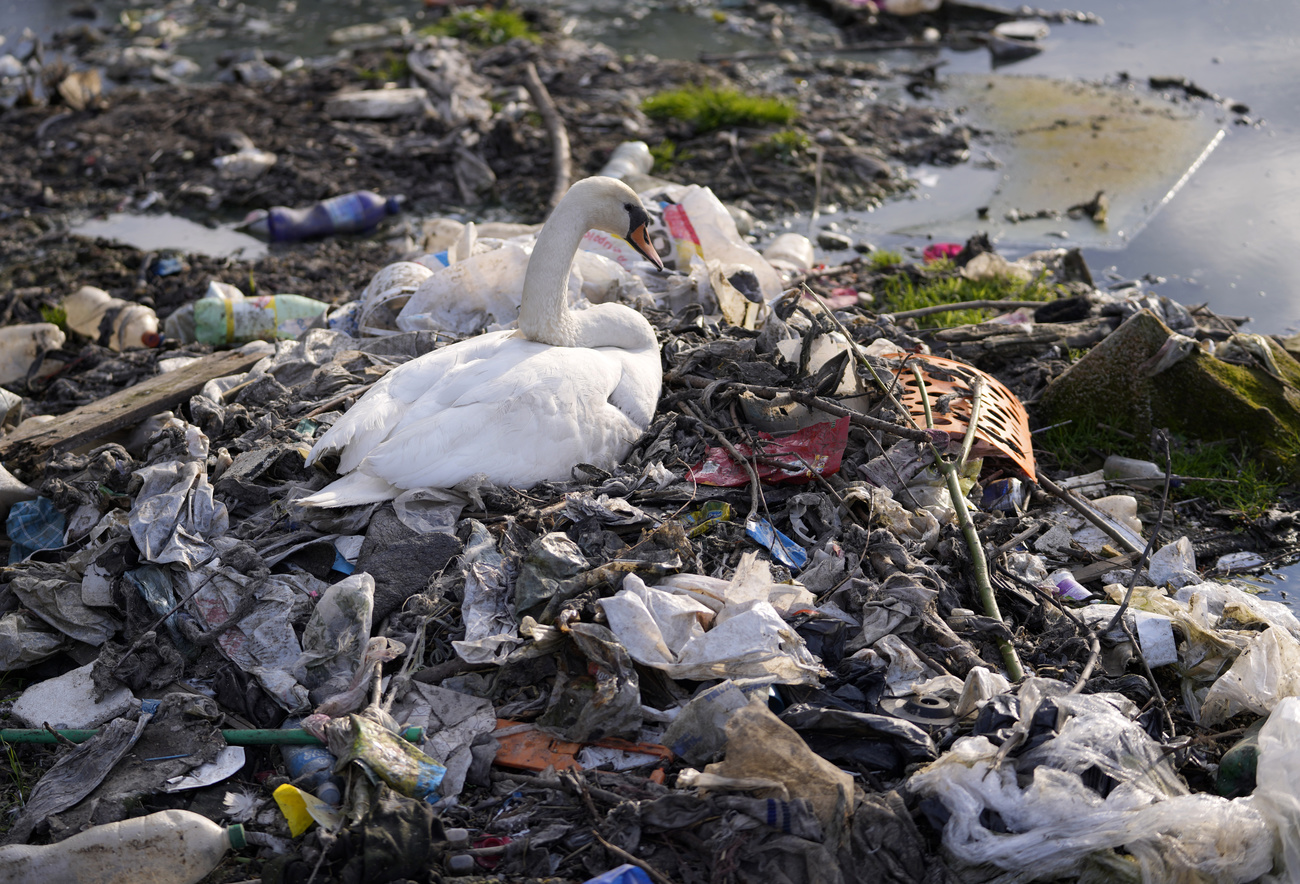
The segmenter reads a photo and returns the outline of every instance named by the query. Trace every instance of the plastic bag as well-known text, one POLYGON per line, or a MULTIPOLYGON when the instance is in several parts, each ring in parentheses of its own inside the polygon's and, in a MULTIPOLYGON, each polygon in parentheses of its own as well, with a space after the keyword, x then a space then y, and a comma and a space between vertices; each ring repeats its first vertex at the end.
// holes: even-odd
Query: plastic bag
POLYGON ((1231 668, 1210 687, 1201 708, 1201 723, 1208 726, 1216 724, 1243 711, 1248 711, 1267 716, 1283 698, 1300 696, 1300 643, 1286 631, 1275 627, 1270 627, 1255 637, 1233 664, 1231 668))
POLYGON ((742 781, 752 779, 776 784, 776 788, 759 789, 759 797, 773 797, 781 799, 804 798, 809 800, 824 828, 831 829, 835 820, 843 818, 852 807, 854 789, 852 776, 811 751, 796 731, 782 722, 768 709, 764 698, 758 697, 732 715, 726 726, 727 742, 725 761, 706 766, 704 773, 715 777, 742 781))
POLYGON ((1252 806, 1263 815, 1276 834, 1278 850, 1274 860, 1281 867, 1276 877, 1268 876, 1265 881, 1294 882, 1300 877, 1300 699, 1289 697, 1280 701, 1260 730, 1257 769, 1257 785, 1252 796, 1238 800, 1252 806))
POLYGON ((629 573, 617 595, 596 601, 608 619, 610 628, 637 663, 662 670, 675 679, 762 678, 786 684, 817 684, 823 670, 818 660, 809 653, 801 638, 778 614, 768 601, 756 599, 724 604, 715 616, 705 605, 684 596, 646 586, 638 576, 629 573))
MULTIPOLYGON (((1114 703, 1133 705, 1118 695, 1067 695, 1061 692, 1051 698, 1064 718, 1059 735, 1027 753, 1018 764, 1006 762, 997 747, 983 736, 961 737, 945 755, 909 778, 908 787, 914 794, 939 800, 950 814, 943 826, 943 847, 967 864, 988 864, 1038 879, 1071 876, 1083 870, 1093 855, 1122 847, 1139 863, 1144 881, 1184 880, 1253 881, 1272 867, 1273 836, 1261 812, 1244 803, 1205 794, 1190 794, 1159 746, 1114 703), (1106 795, 1084 783, 1098 781, 1094 771, 1105 774, 1099 781, 1110 788, 1106 795), (1033 772, 1023 785, 1017 769, 1033 772)), ((1022 702, 1022 721, 1034 715, 1042 704, 1022 702)))

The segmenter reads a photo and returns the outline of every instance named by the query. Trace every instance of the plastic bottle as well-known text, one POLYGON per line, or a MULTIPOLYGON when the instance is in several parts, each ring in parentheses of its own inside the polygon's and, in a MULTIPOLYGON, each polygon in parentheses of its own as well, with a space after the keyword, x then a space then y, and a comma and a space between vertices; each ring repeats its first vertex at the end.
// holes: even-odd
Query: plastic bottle
POLYGON ((642 141, 629 141, 622 143, 616 148, 600 171, 599 175, 625 180, 632 175, 647 175, 653 166, 654 161, 647 144, 642 141))
POLYGON ((59 327, 51 323, 32 323, 0 327, 0 384, 7 384, 25 380, 33 367, 46 351, 59 349, 65 343, 65 335, 59 327))
MULTIPOLYGON (((337 807, 342 804, 342 780, 334 775, 334 769, 337 759, 326 747, 317 745, 281 745, 280 750, 288 774, 298 787, 313 794, 328 804, 337 807)), ((295 729, 301 727, 301 718, 289 717, 281 727, 285 729, 295 729)))
POLYGON ((86 884, 196 884, 218 865, 228 850, 242 848, 246 842, 242 825, 224 827, 196 813, 183 810, 169 810, 95 827, 49 846, 13 844, 0 847, 0 884, 27 884, 38 881, 86 884))
POLYGON ((274 242, 292 242, 335 234, 361 232, 373 228, 388 215, 401 211, 402 197, 386 197, 370 191, 357 191, 328 199, 308 208, 298 209, 280 206, 253 212, 245 220, 243 226, 256 235, 263 236, 274 242))
POLYGON ((65 313, 68 327, 100 344, 116 351, 146 347, 157 347, 163 338, 158 331, 159 319, 150 307, 110 296, 105 290, 90 286, 84 286, 63 299, 61 306, 65 313))
POLYGON ((810 270, 815 260, 814 246, 807 236, 796 233, 785 233, 775 237, 762 252, 764 258, 781 274, 784 281, 788 284, 795 278, 802 276, 810 270))
POLYGON ((278 295, 230 300, 219 298, 204 298, 195 302, 193 314, 195 339, 200 342, 217 345, 245 343, 254 340, 295 339, 329 310, 329 304, 295 294, 278 295))
POLYGON ((1103 464, 1103 475, 1106 480, 1114 479, 1123 480, 1129 485, 1152 488, 1163 484, 1165 471, 1153 462, 1130 458, 1117 455, 1110 455, 1103 464))

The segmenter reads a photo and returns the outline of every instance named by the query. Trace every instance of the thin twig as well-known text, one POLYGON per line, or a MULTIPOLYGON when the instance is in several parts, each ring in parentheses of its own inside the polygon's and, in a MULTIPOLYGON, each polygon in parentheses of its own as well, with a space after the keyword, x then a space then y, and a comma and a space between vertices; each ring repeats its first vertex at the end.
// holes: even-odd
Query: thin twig
POLYGON ((824 148, 819 146, 815 148, 814 187, 813 205, 808 224, 808 232, 811 236, 813 226, 819 218, 822 193, 822 188, 824 153, 824 148))
POLYGON ((703 416, 693 403, 683 402, 683 407, 690 412, 701 423, 702 427, 718 439, 731 458, 745 469, 750 480, 751 500, 750 515, 757 517, 760 511, 759 490, 759 478, 755 469, 748 458, 744 457, 719 429, 712 426, 703 416))
POLYGON ((552 165, 554 176, 554 186, 547 206, 554 208, 569 189, 572 178, 572 165, 569 140, 567 130, 554 102, 542 81, 533 62, 529 61, 525 66, 525 77, 524 84, 546 127, 552 146, 552 165))
POLYGON ((1098 659, 1100 651, 1100 637, 1119 625, 1129 638, 1141 662, 1153 692, 1153 696, 1157 698, 1172 734, 1176 732, 1174 721, 1138 641, 1131 633, 1123 619, 1131 600, 1138 576, 1156 545, 1172 482, 1172 466, 1167 435, 1164 439, 1165 449, 1166 471, 1163 492, 1150 538, 1133 567, 1125 594, 1115 614, 1104 627, 1095 629, 1089 658, 1070 693, 1081 691, 1098 659))
POLYGON ((917 318, 940 313, 979 309, 1014 309, 1024 307, 1040 307, 1047 303, 1043 301, 1015 300, 972 300, 959 302, 934 305, 890 314, 895 321, 917 318))
POLYGON ((1099 515, 1091 508, 1076 498, 1070 491, 1059 486, 1039 470, 1036 474, 1037 483, 1075 510, 1086 519, 1124 547, 1128 551, 1132 553, 1142 553, 1142 548, 1120 532, 1111 524, 1099 515))
POLYGON ((605 840, 593 829, 593 837, 608 851, 625 862, 638 866, 643 870, 658 884, 675 884, 672 880, 661 873, 653 866, 647 862, 636 857, 630 853, 605 840))

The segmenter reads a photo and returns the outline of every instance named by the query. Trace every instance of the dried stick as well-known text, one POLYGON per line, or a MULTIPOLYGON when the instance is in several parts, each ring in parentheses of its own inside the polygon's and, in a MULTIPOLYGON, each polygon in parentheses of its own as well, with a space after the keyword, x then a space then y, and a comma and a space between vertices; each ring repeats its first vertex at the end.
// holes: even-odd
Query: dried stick
POLYGON ((552 145, 552 165, 555 179, 548 205, 552 209, 558 204, 569 188, 572 178, 572 165, 569 140, 566 128, 553 100, 541 80, 534 63, 530 61, 525 64, 525 86, 545 125, 552 145))
POLYGON ((1040 307, 1048 302, 1040 301, 1018 300, 973 300, 946 304, 941 304, 905 311, 890 314, 895 321, 922 317, 934 314, 972 309, 1014 309, 1024 307, 1040 307))
POLYGON ((1112 525, 1090 508, 1077 499, 1070 491, 1059 486, 1039 470, 1036 474, 1037 483, 1068 505, 1090 522, 1101 530, 1131 553, 1142 553, 1142 548, 1120 532, 1112 525))
MULTIPOLYGON (((981 601, 988 616, 1003 622, 989 578, 987 560, 961 491, 958 473, 971 447, 981 410, 982 381, 977 380, 973 388, 971 416, 962 446, 962 461, 946 461, 932 441, 928 442, 937 467, 944 474, 959 524, 966 540, 981 601)), ((890 387, 878 375, 845 327, 816 293, 804 287, 846 338, 860 363, 867 367, 881 389, 898 412, 910 418, 910 412, 897 400, 890 387)), ((1020 681, 1025 675, 1012 642, 1000 638, 996 640, 1009 675, 1013 681, 1020 681)), ((919 376, 919 369, 914 367, 928 421, 932 424, 927 388, 919 376)))

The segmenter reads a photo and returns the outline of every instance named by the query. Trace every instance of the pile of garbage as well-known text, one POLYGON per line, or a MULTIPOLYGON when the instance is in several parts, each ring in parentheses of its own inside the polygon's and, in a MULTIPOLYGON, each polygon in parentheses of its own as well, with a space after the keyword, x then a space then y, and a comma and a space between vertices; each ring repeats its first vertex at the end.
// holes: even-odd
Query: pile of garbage
POLYGON ((1127 372, 1151 389, 1209 359, 1285 384, 1295 361, 1279 343, 1133 287, 1110 293, 1090 285, 1078 254, 1056 249, 1009 262, 976 240, 945 252, 963 273, 1047 275, 1062 297, 981 325, 925 333, 909 317, 871 312, 869 297, 845 281, 869 266, 817 267, 812 242, 792 233, 756 251, 709 187, 657 184, 639 191, 666 272, 654 271, 620 240, 589 233, 575 259, 568 290, 575 307, 614 301, 637 306, 658 334, 665 380, 652 424, 615 469, 576 463, 569 479, 513 489, 480 478, 453 489, 410 489, 395 500, 321 511, 298 503, 336 477, 329 463, 306 465, 313 442, 391 368, 455 341, 517 324, 521 283, 538 229, 434 219, 420 248, 383 268, 346 304, 248 297, 227 279, 162 321, 91 286, 71 294, 66 323, 89 331, 85 365, 47 365, 37 337, 34 365, 10 380, 2 457, 9 563, 0 576, 0 669, 24 687, 3 705, 3 739, 15 768, 43 768, 9 812, 1 855, 23 871, 72 868, 107 849, 129 869, 153 863, 186 881, 431 881, 454 875, 620 882, 677 881, 1298 880, 1295 736, 1300 719, 1300 619, 1225 574, 1261 566, 1289 543, 1287 513, 1271 513, 1272 537, 1238 537, 1235 548, 1166 530, 1167 471, 1155 463, 1111 457, 1095 475, 1053 475, 1038 464, 1032 431, 1041 402, 1084 402, 1070 380, 1127 372), (58 383, 81 393, 79 408, 25 418, 23 395, 58 383), (1066 371, 1066 347, 1091 349, 1066 371))

